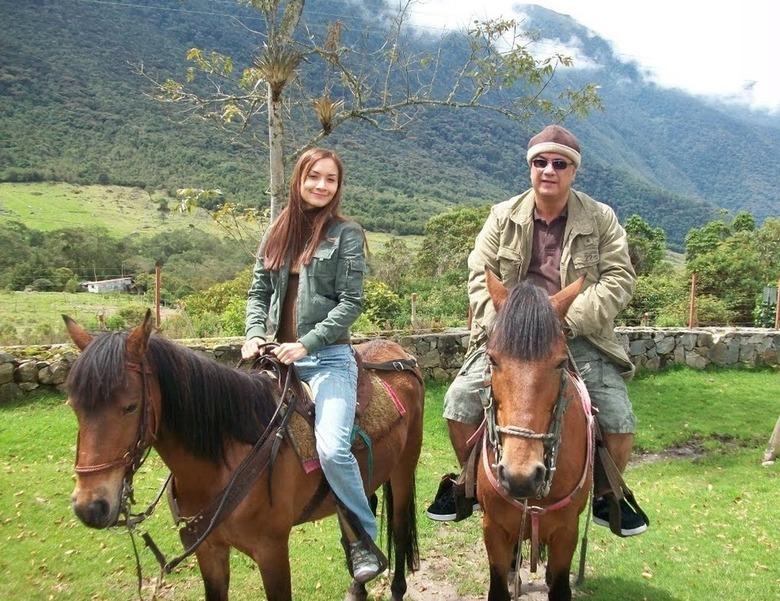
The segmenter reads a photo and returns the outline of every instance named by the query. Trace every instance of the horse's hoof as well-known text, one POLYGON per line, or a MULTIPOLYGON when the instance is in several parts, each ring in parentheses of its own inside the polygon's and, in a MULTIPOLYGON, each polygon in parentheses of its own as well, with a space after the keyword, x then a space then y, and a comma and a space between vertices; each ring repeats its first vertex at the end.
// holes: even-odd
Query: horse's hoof
POLYGON ((353 580, 345 596, 344 601, 367 601, 367 591, 364 584, 359 583, 353 580))

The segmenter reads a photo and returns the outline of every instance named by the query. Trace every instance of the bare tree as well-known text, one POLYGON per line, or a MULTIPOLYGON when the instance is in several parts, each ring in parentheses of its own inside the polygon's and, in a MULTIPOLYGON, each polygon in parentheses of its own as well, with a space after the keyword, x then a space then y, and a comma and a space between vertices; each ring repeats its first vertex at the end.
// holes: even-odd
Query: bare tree
POLYGON ((258 51, 238 73, 232 56, 193 48, 186 55, 190 64, 184 81, 158 80, 140 66, 138 71, 153 82, 158 100, 182 105, 187 113, 210 119, 250 140, 255 147, 267 150, 269 159, 271 220, 277 216, 285 197, 284 158, 293 159, 310 146, 315 145, 344 123, 359 120, 383 131, 400 131, 420 116, 427 107, 489 110, 512 120, 527 121, 531 116, 543 114, 558 122, 571 113, 584 114, 589 108, 600 105, 594 84, 554 91, 550 85, 558 67, 572 65, 572 58, 560 54, 538 59, 531 51, 535 37, 521 30, 516 20, 502 18, 475 23, 466 33, 444 34, 433 50, 419 51, 412 49, 433 46, 407 23, 414 0, 400 0, 395 11, 380 2, 353 4, 356 12, 372 6, 372 28, 368 31, 352 31, 339 19, 317 30, 304 21, 304 0, 236 0, 240 4, 259 11, 266 26, 263 31, 254 30, 242 23, 248 34, 258 38, 258 51))

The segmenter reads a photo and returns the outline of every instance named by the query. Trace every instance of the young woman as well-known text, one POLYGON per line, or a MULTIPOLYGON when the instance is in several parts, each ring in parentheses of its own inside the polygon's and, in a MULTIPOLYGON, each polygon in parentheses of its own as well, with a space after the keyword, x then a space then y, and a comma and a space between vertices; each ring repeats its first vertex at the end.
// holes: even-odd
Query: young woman
MULTIPOLYGON (((350 327, 361 312, 365 266, 363 229, 357 224, 344 219, 339 212, 343 178, 343 166, 338 156, 330 150, 314 148, 305 152, 296 163, 292 176, 288 204, 266 232, 261 242, 247 303, 246 340, 241 352, 244 358, 253 358, 271 330, 279 344, 274 353, 285 364, 294 363, 300 378, 311 386, 315 399, 315 438, 323 472, 334 493, 357 517, 368 534, 375 539, 377 526, 364 491, 358 464, 350 448, 356 403, 357 367, 350 343, 350 327)), ((354 578, 361 583, 374 578, 380 571, 379 560, 373 552, 359 541, 350 544, 354 578)))

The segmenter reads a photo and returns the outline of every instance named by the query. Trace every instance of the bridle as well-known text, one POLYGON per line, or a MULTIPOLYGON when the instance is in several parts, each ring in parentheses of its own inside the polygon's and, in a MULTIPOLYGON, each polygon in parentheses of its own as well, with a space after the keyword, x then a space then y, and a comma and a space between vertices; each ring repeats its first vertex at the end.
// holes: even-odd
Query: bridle
POLYGON ((142 385, 140 415, 137 431, 135 438, 122 456, 110 461, 98 464, 86 465, 79 465, 78 461, 80 441, 80 434, 77 434, 77 441, 76 460, 74 470, 78 475, 91 475, 124 466, 123 483, 120 505, 122 513, 129 507, 128 503, 134 503, 132 482, 135 474, 145 461, 151 449, 151 444, 146 444, 147 437, 154 441, 157 436, 157 427, 158 421, 154 411, 151 392, 151 378, 152 372, 145 357, 138 362, 126 361, 125 366, 128 370, 137 372, 141 375, 142 385))
POLYGON ((568 372, 565 368, 561 370, 560 384, 558 396, 551 414, 551 421, 547 432, 541 433, 524 427, 513 425, 501 425, 497 424, 495 400, 492 389, 492 372, 490 362, 486 361, 483 387, 480 392, 486 420, 487 440, 493 449, 494 462, 490 467, 495 476, 501 459, 502 449, 500 434, 541 441, 544 447, 544 462, 545 472, 542 485, 537 491, 535 498, 540 499, 548 496, 557 467, 557 459, 561 438, 561 429, 563 416, 568 408, 570 400, 566 393, 568 380, 568 372))
MULTIPOLYGON (((523 511, 518 540, 518 548, 521 548, 528 516, 531 520, 530 572, 536 572, 539 555, 539 520, 544 515, 567 507, 583 489, 593 468, 594 452, 594 424, 589 394, 569 353, 568 366, 562 370, 559 394, 551 414, 550 426, 546 433, 539 433, 529 429, 512 425, 504 426, 496 424, 495 405, 492 389, 490 363, 486 363, 484 387, 480 391, 485 411, 485 419, 488 436, 482 439, 482 465, 490 484, 507 503, 523 511), (557 466, 557 457, 561 439, 561 428, 563 416, 571 401, 565 393, 570 376, 582 404, 586 419, 587 441, 586 460, 579 481, 567 495, 548 505, 530 505, 528 498, 519 499, 513 496, 501 485, 497 472, 502 450, 498 434, 540 440, 544 445, 544 457, 545 473, 543 484, 537 492, 536 499, 542 499, 548 495, 557 466), (495 463, 490 463, 488 456, 488 443, 492 448, 495 463)), ((519 593, 519 566, 522 562, 522 555, 519 555, 515 580, 515 599, 519 593)), ((580 581, 584 568, 585 542, 581 548, 580 569, 580 581)), ((587 521, 584 539, 587 535, 587 521)))

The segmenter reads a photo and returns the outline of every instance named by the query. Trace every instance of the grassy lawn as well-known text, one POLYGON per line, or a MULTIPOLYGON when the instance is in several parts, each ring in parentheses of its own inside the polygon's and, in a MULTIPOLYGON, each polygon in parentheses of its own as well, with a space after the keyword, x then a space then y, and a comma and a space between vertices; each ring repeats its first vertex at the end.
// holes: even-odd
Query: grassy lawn
MULTIPOLYGON (((187 215, 172 210, 163 218, 155 203, 163 197, 158 193, 153 193, 153 198, 144 190, 137 188, 92 185, 84 186, 65 183, 0 183, 0 220, 18 220, 31 229, 46 231, 70 227, 103 226, 114 236, 121 237, 138 233, 152 235, 159 232, 193 226, 215 235, 221 235, 221 231, 214 223, 205 210, 199 209, 187 215)), ((173 210, 175 202, 169 198, 169 205, 173 210)))
MULTIPOLYGON (((651 531, 640 537, 620 540, 601 528, 592 527, 588 559, 589 575, 581 597, 597 600, 701 601, 717 598, 758 601, 776 599, 780 584, 776 560, 780 522, 780 507, 776 502, 780 476, 777 467, 761 468, 759 458, 779 412, 780 378, 768 371, 697 372, 681 370, 636 379, 630 389, 640 424, 636 446, 655 451, 694 440, 708 452, 702 458, 634 463, 626 478, 652 519, 651 531)), ((129 541, 124 533, 87 530, 69 510, 76 428, 75 419, 59 395, 41 396, 0 408, 0 538, 5 552, 0 555, 0 599, 114 600, 135 598, 135 570, 129 541)), ((444 556, 451 560, 441 578, 455 584, 460 594, 484 595, 488 578, 478 518, 455 524, 436 524, 424 518, 425 505, 434 493, 440 475, 455 466, 440 413, 445 385, 433 384, 428 389, 424 445, 418 472, 418 508, 422 557, 444 556)), ((291 540, 294 598, 326 601, 341 598, 348 583, 333 519, 297 527, 291 540)), ((192 559, 167 578, 160 599, 193 600, 202 598, 202 584, 192 559)), ((248 559, 236 553, 232 557, 231 600, 262 599, 259 575, 248 559)), ((146 526, 164 551, 173 555, 179 548, 167 512, 163 507, 146 526)), ((165 473, 155 457, 136 479, 139 504, 150 501, 165 473)), ((145 577, 154 579, 156 564, 147 551, 142 552, 145 577)), ((387 584, 382 577, 374 589, 378 595, 387 584)))
POLYGON ((97 314, 102 313, 106 319, 126 307, 152 307, 151 301, 145 302, 144 297, 126 294, 102 294, 84 293, 0 291, 0 345, 37 344, 48 344, 69 341, 61 316, 63 314, 69 315, 87 328, 97 329, 97 314))

